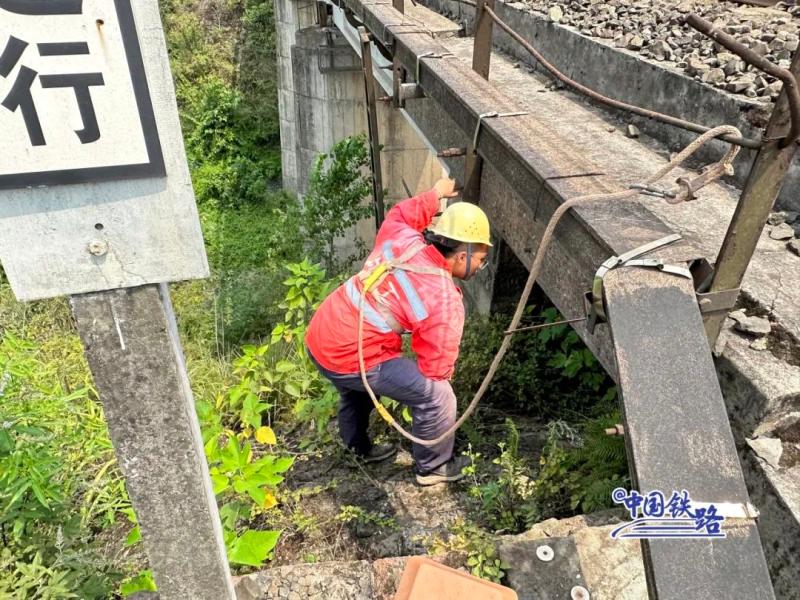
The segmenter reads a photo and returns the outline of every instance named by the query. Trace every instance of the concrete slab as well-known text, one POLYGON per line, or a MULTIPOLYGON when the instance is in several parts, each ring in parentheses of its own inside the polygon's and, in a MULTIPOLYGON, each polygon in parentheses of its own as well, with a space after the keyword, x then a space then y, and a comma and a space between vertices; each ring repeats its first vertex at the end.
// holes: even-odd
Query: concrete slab
POLYGON ((450 20, 436 12, 418 3, 416 4, 406 0, 404 8, 405 12, 401 22, 406 23, 410 21, 416 23, 423 25, 426 30, 430 31, 432 37, 439 38, 445 38, 458 36, 461 29, 461 26, 454 23, 450 20))

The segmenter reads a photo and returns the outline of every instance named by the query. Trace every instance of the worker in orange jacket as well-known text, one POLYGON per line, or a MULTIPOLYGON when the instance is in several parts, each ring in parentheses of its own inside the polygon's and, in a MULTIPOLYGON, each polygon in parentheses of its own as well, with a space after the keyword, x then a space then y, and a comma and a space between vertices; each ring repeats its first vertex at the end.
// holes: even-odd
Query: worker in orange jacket
MULTIPOLYGON (((306 342, 311 359, 340 392, 338 418, 340 433, 347 447, 367 461, 379 461, 391 457, 397 449, 392 445, 373 445, 367 433, 368 421, 373 405, 361 379, 358 356, 359 303, 364 282, 369 282, 364 299, 363 354, 367 380, 376 395, 389 397, 410 408, 412 416, 412 433, 422 439, 434 439, 452 427, 456 416, 456 399, 450 383, 463 331, 464 311, 462 294, 452 279, 467 280, 486 265, 490 243, 490 225, 485 213, 473 203, 457 202, 440 211, 446 199, 455 196, 453 180, 441 178, 432 190, 401 202, 390 210, 377 234, 375 246, 360 272, 334 291, 321 305, 311 320, 307 331, 306 342), (402 357, 402 338, 403 333, 411 333, 411 349, 416 353, 417 361, 402 357), (402 264, 404 268, 391 268, 373 287, 371 276, 380 274, 390 262, 392 266, 402 264), (438 221, 431 223, 441 211, 438 221)), ((454 436, 432 447, 413 444, 416 478, 422 486, 460 479, 468 460, 464 457, 453 458, 454 436)))

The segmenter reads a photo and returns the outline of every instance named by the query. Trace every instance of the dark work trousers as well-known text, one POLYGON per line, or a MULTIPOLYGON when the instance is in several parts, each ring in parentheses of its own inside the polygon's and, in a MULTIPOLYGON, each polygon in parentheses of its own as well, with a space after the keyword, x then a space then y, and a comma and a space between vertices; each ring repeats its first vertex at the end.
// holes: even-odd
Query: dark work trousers
MULTIPOLYGON (((412 434, 422 439, 434 439, 446 431, 455 421, 457 408, 455 395, 449 381, 434 381, 422 375, 415 361, 405 358, 396 358, 379 364, 367 372, 367 379, 376 396, 387 396, 410 408, 412 416, 412 434)), ((360 373, 350 374, 338 374, 323 368, 309 352, 309 356, 322 374, 331 381, 340 394, 338 417, 340 434, 347 447, 362 455, 368 452, 372 446, 367 431, 370 414, 374 407, 361 379, 360 373)), ((430 449, 413 443, 413 453, 417 469, 422 472, 433 470, 452 458, 455 436, 451 436, 430 449)))

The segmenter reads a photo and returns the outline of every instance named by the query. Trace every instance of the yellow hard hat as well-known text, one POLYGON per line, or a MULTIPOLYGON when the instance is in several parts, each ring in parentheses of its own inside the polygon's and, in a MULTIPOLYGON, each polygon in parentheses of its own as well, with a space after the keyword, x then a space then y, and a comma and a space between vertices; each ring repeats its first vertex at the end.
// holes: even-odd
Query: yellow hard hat
POLYGON ((476 205, 465 201, 461 201, 452 204, 445 209, 436 223, 430 230, 434 234, 454 240, 466 243, 478 243, 492 246, 490 239, 490 226, 488 218, 482 209, 476 205))

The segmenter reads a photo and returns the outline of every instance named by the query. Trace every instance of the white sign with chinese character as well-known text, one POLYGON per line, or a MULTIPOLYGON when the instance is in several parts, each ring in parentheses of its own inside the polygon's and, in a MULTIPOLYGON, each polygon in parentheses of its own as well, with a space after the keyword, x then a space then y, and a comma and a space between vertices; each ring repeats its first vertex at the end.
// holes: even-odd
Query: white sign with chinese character
POLYGON ((206 260, 184 151, 157 0, 0 0, 0 260, 19 299, 31 299, 207 276, 206 260))
POLYGON ((155 121, 130 2, 103 0, 30 1, 0 0, 0 127, 10 143, 0 158, 0 187, 15 187, 164 174, 163 163, 155 121))

